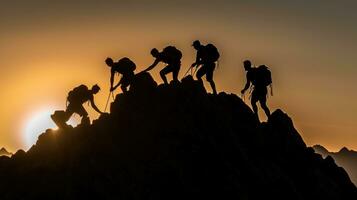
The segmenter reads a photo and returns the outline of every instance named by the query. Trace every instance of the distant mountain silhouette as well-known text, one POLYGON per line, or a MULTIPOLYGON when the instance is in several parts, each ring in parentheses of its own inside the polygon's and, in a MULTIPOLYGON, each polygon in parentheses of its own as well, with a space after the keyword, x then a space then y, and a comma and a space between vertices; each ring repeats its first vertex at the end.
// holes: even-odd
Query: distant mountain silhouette
POLYGON ((315 152, 320 154, 324 157, 328 156, 332 156, 338 165, 341 166, 347 171, 355 185, 357 185, 357 151, 350 150, 345 147, 344 147, 338 152, 329 152, 327 149, 320 145, 313 146, 315 152))
POLYGON ((291 200, 310 199, 357 199, 357 190, 343 168, 337 166, 331 156, 324 159, 311 148, 307 147, 288 116, 280 110, 273 112, 268 123, 259 124, 251 110, 237 95, 222 93, 215 95, 207 94, 201 82, 195 81, 190 77, 183 78, 182 82, 158 86, 148 73, 139 73, 127 93, 117 95, 110 108, 111 114, 103 115, 91 125, 59 130, 48 130, 40 136, 36 144, 27 152, 19 150, 12 158, 0 157, 0 164, 0 199, 181 199, 287 199, 291 200))
POLYGON ((5 148, 1 148, 0 151, 0 156, 8 156, 8 157, 12 156, 12 153, 8 152, 5 148))

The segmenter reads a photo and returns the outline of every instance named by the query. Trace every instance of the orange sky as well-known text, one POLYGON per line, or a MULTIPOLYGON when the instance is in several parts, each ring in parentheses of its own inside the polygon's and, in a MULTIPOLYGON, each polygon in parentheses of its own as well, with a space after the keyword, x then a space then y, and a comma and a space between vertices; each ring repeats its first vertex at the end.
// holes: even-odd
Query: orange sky
MULTIPOLYGON (((318 0, 313 3, 288 3, 284 1, 274 0, 268 5, 262 1, 254 0, 249 2, 243 1, 180 1, 180 5, 172 1, 133 1, 122 3, 115 1, 104 1, 100 4, 95 1, 57 1, 33 1, 29 2, 17 0, 1 4, 0 12, 0 82, 3 87, 0 97, 3 101, 0 105, 0 145, 12 151, 24 147, 23 127, 30 114, 40 109, 64 109, 67 92, 73 87, 82 83, 90 85, 97 83, 103 88, 97 96, 98 106, 103 109, 108 94, 109 72, 103 61, 108 56, 118 59, 124 56, 130 57, 138 65, 137 72, 152 64, 153 59, 149 53, 152 47, 162 48, 169 44, 177 46, 183 53, 183 65, 180 78, 193 61, 195 52, 190 45, 193 39, 200 39, 204 42, 213 42, 220 50, 222 55, 219 69, 214 73, 218 90, 239 94, 245 80, 242 61, 248 58, 256 65, 266 64, 272 69, 274 86, 274 96, 268 100, 272 109, 280 108, 287 112, 293 119, 296 126, 309 146, 318 143, 332 150, 339 150, 343 145, 357 150, 357 114, 356 71, 357 29, 353 20, 357 17, 353 9, 357 4, 349 0, 336 2, 318 0)), ((151 71, 157 81, 161 82, 158 73, 162 65, 151 71)), ((92 117, 98 117, 92 113, 92 117)))

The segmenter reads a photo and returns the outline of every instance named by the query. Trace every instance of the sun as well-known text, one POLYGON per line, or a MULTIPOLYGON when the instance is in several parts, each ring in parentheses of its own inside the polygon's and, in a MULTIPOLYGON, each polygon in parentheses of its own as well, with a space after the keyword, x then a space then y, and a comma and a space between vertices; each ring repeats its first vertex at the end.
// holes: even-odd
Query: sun
MULTIPOLYGON (((50 117, 51 113, 52 115, 54 111, 54 109, 42 109, 44 110, 37 111, 30 115, 26 121, 24 128, 24 141, 26 149, 28 149, 33 145, 35 144, 37 140, 39 135, 43 133, 48 129, 57 129, 57 127, 50 117)), ((75 119, 71 118, 68 123, 74 126, 77 124, 75 119)))

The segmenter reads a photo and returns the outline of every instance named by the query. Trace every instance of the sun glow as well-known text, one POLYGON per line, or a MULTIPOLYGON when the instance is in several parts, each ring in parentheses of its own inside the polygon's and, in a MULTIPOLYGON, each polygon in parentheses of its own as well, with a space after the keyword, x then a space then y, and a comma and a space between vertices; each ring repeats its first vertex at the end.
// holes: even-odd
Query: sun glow
MULTIPOLYGON (((45 132, 48 129, 52 129, 56 130, 58 128, 57 127, 53 121, 51 120, 50 115, 54 113, 54 109, 44 109, 39 111, 38 111, 31 115, 30 115, 26 121, 24 128, 24 138, 25 148, 28 149, 33 145, 35 144, 38 138, 38 136, 45 132)), ((76 123, 76 119, 71 118, 68 124, 74 126, 78 123, 76 123)))

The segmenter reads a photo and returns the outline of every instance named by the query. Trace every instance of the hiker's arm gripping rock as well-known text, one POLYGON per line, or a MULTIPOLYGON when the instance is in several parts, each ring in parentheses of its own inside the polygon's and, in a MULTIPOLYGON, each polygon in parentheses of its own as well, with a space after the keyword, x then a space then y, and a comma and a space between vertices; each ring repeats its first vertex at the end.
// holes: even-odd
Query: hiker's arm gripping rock
POLYGON ((156 67, 156 65, 161 61, 158 59, 156 59, 153 64, 143 71, 146 72, 147 72, 151 70, 155 67, 156 67))

